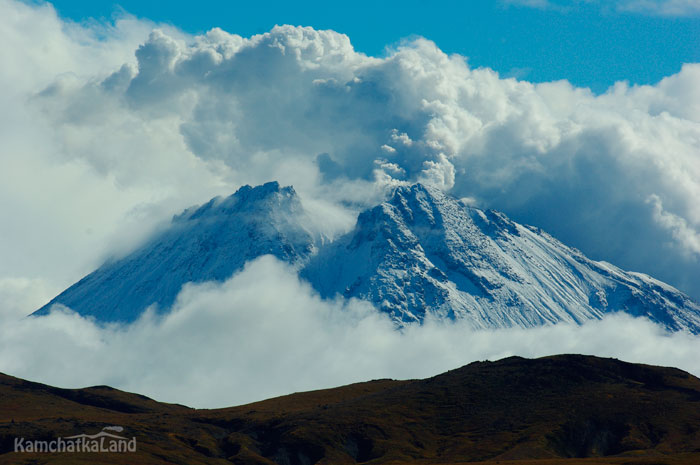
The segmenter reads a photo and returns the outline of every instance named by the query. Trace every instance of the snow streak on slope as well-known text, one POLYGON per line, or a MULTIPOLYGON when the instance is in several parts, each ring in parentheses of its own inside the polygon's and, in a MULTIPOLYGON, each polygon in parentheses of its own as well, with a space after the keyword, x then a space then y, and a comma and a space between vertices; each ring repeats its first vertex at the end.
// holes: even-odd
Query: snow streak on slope
POLYGON ((242 268, 246 262, 262 255, 270 254, 286 262, 296 264, 307 257, 313 252, 317 238, 304 226, 308 221, 295 191, 290 187, 281 188, 276 181, 253 188, 245 186, 226 199, 217 197, 200 207, 191 208, 174 218, 169 229, 123 259, 109 262, 66 290, 34 314, 46 314, 52 305, 61 303, 84 316, 93 316, 101 322, 132 322, 150 305, 156 304, 160 311, 170 308, 183 285, 188 282, 224 281, 242 268))
POLYGON ((319 252, 302 273, 325 298, 336 294, 370 300, 398 323, 421 322, 429 315, 439 319, 466 320, 475 328, 488 328, 517 326, 530 327, 559 322, 581 323, 590 319, 600 319, 607 313, 622 311, 638 316, 645 316, 673 330, 700 332, 700 306, 675 289, 643 274, 625 272, 610 264, 592 261, 538 229, 517 224, 501 213, 468 207, 437 189, 416 184, 410 187, 399 187, 388 201, 362 213, 354 230, 319 252))

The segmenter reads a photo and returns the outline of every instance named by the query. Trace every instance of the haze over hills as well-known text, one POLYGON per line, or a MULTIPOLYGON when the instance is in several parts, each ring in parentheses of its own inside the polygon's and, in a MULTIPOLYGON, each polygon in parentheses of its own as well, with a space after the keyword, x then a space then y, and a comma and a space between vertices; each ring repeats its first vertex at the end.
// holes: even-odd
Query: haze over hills
POLYGON ((126 393, 104 386, 73 390, 61 389, 0 375, 0 463, 94 463, 97 457, 100 463, 300 465, 417 463, 426 464, 513 460, 524 465, 545 464, 696 465, 700 457, 700 380, 680 370, 579 355, 561 355, 532 360, 513 356, 496 362, 477 362, 427 379, 403 381, 378 380, 331 389, 299 393, 242 406, 212 410, 197 410, 177 405, 160 403, 139 395, 126 393), (93 434, 108 425, 123 426, 122 436, 137 439, 136 452, 119 454, 20 454, 12 452, 15 437, 46 440, 80 434, 93 434))
POLYGON ((130 255, 107 263, 62 293, 33 315, 44 315, 56 303, 102 322, 132 322, 153 303, 160 312, 167 311, 185 282, 224 281, 250 260, 267 253, 295 266, 325 299, 339 295, 367 300, 391 317, 397 325, 423 322, 426 318, 467 321, 473 328, 531 327, 560 322, 580 323, 619 311, 645 317, 670 329, 700 333, 700 305, 678 290, 641 273, 626 272, 608 263, 592 261, 539 229, 515 223, 499 212, 470 207, 437 189, 419 184, 397 187, 386 201, 361 213, 354 229, 332 242, 310 229, 310 222, 294 189, 271 183, 256 187, 245 186, 227 199, 218 198, 175 217, 170 227, 130 255))

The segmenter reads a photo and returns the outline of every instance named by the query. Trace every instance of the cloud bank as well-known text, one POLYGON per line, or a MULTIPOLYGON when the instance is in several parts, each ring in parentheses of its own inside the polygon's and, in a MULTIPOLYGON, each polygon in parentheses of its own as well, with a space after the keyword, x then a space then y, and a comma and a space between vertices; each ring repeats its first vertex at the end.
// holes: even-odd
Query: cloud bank
POLYGON ((98 265, 115 247, 128 248, 181 209, 219 194, 229 194, 241 185, 275 180, 292 185, 310 202, 322 203, 341 218, 376 200, 384 187, 399 182, 428 182, 488 208, 501 210, 520 222, 536 225, 595 259, 603 259, 629 270, 645 272, 700 298, 700 257, 697 247, 700 219, 700 64, 690 64, 653 86, 631 86, 621 81, 599 97, 564 81, 540 84, 503 78, 488 68, 472 69, 462 56, 444 54, 434 43, 421 38, 404 43, 381 59, 355 52, 347 35, 301 27, 282 26, 248 39, 216 29, 194 37, 127 17, 106 25, 78 25, 61 21, 49 5, 33 6, 2 0, 2 26, 5 58, 1 73, 3 106, 13 110, 3 115, 0 202, 13 221, 2 224, 0 276, 50 280, 63 288, 98 265))
POLYGON ((381 59, 355 52, 349 38, 336 32, 284 25, 250 39, 215 29, 197 37, 124 15, 113 23, 74 24, 60 19, 50 5, 0 0, 0 120, 0 206, 7 221, 0 222, 1 371, 64 385, 105 383, 195 405, 238 402, 285 392, 377 377, 425 376, 479 358, 559 352, 584 352, 675 365, 700 373, 688 353, 698 353, 695 340, 661 334, 647 323, 616 318, 579 329, 560 327, 524 332, 464 333, 463 328, 430 326, 398 334, 360 302, 322 302, 279 266, 264 262, 221 286, 185 289, 178 311, 163 322, 145 320, 131 328, 100 329, 68 312, 40 320, 17 320, 96 267, 108 256, 125 252, 186 207, 235 190, 238 186, 274 180, 293 185, 324 227, 334 231, 349 227, 356 211, 378 200, 389 185, 418 181, 433 184, 478 206, 502 210, 515 220, 540 227, 594 259, 605 260, 629 270, 646 272, 700 299, 700 64, 690 64, 653 86, 632 86, 621 81, 600 96, 564 81, 540 84, 503 78, 488 68, 471 69, 464 57, 444 54, 434 43, 420 38, 402 43, 381 59), (192 372, 182 374, 182 354, 189 354, 192 372), (212 382, 191 394, 206 370, 212 382), (286 300, 261 299, 284 287, 286 300), (85 358, 87 370, 65 370, 85 358), (280 279, 266 280, 261 268, 280 279), (245 291, 246 278, 258 295, 245 291))
POLYGON ((464 325, 432 322, 397 332, 389 319, 359 300, 322 301, 290 268, 268 255, 249 264, 243 271, 222 284, 189 285, 182 291, 171 313, 160 321, 149 314, 130 327, 99 327, 70 311, 57 309, 48 318, 5 319, 0 326, 0 370, 25 378, 70 387, 104 384, 148 395, 162 401, 177 402, 199 407, 218 407, 239 404, 288 393, 387 377, 406 379, 431 376, 477 360, 494 360, 515 354, 532 357, 560 353, 580 353, 614 356, 632 361, 677 366, 700 375, 700 338, 684 334, 668 334, 650 322, 617 315, 579 327, 563 325, 526 330, 473 331, 464 325))

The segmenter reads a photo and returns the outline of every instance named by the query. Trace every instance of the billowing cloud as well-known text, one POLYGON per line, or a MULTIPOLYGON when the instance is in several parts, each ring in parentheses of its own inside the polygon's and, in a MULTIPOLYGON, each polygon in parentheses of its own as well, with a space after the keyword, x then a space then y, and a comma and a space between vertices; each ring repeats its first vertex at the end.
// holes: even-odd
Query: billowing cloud
POLYGON ((653 195, 648 198, 648 203, 652 204, 654 208, 654 218, 660 225, 670 230, 673 236, 690 254, 694 254, 700 257, 700 233, 689 226, 685 219, 664 210, 662 203, 658 196, 653 195))
MULTIPOLYGON (((62 21, 49 3, 32 4, 8 0, 0 0, 0 108, 0 205, 5 219, 0 227, 0 279, 44 280, 49 288, 59 290, 84 275, 117 249, 127 248, 145 236, 182 206, 185 198, 194 203, 215 192, 229 192, 224 170, 212 170, 185 148, 180 138, 174 137, 178 123, 170 121, 152 121, 120 111, 108 99, 94 101, 85 84, 103 80, 124 65, 126 69, 135 66, 134 50, 147 38, 154 24, 124 15, 112 24, 92 23, 86 26, 62 21)), ((114 77, 103 86, 116 85, 114 77)), ((166 29, 176 37, 177 31, 166 29)))
POLYGON ((434 322, 397 331, 387 317, 360 301, 323 301, 289 267, 267 255, 249 264, 244 271, 222 284, 190 285, 183 290, 170 314, 159 320, 147 315, 130 327, 99 327, 69 311, 57 309, 48 317, 0 321, 0 371, 61 386, 109 385, 146 394, 161 400, 201 407, 219 407, 247 402, 296 391, 330 387, 358 381, 388 377, 408 379, 433 375, 477 360, 498 359, 515 354, 532 357, 558 353, 582 353, 617 357, 632 361, 677 366, 699 375, 700 338, 681 333, 669 334, 647 321, 620 315, 578 326, 561 325, 534 329, 512 329, 474 332, 465 325, 434 322))
MULTIPOLYGON (((629 270, 645 272, 700 297, 700 259, 688 251, 688 241, 700 228, 700 64, 686 64, 680 72, 652 86, 631 86, 620 82, 599 97, 564 81, 540 84, 502 78, 490 69, 470 69, 463 57, 446 55, 431 42, 421 38, 403 44, 382 60, 355 52, 347 36, 334 32, 282 25, 267 33, 245 38, 216 29, 196 38, 157 28, 133 48, 134 59, 124 59, 126 44, 133 45, 132 30, 144 33, 141 22, 104 26, 111 36, 86 41, 95 31, 65 24, 53 16, 55 32, 73 57, 92 53, 113 59, 112 67, 77 58, 44 68, 41 82, 13 87, 17 117, 4 145, 11 144, 3 161, 3 208, 13 210, 24 201, 19 220, 3 227, 10 259, 3 266, 3 275, 21 269, 23 278, 40 278, 34 259, 58 276, 61 267, 82 264, 64 275, 76 279, 110 252, 117 236, 125 249, 181 208, 233 190, 242 183, 257 184, 273 179, 295 186, 305 199, 337 206, 337 218, 345 217, 379 198, 384 187, 403 182, 427 182, 544 229, 595 259, 604 259, 629 270), (659 198, 666 212, 683 223, 683 233, 662 221, 649 197, 659 198), (40 185, 47 198, 35 198, 40 185)), ((5 4, 34 14, 51 17, 50 8, 5 4)), ((6 29, 20 38, 25 32, 10 24, 6 29)))

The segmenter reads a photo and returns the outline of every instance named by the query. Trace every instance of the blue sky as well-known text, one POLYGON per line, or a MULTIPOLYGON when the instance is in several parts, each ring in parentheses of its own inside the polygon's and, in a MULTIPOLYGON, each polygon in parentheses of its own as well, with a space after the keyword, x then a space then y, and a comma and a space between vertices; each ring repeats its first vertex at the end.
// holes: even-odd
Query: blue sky
POLYGON ((262 2, 219 2, 208 0, 196 2, 159 2, 135 0, 109 1, 56 0, 54 5, 62 16, 82 22, 90 18, 109 19, 122 9, 139 17, 172 24, 188 32, 202 32, 216 26, 244 36, 267 31, 276 24, 308 25, 318 29, 331 29, 347 34, 357 50, 376 56, 385 53, 385 47, 394 45, 404 38, 418 34, 432 40, 445 52, 466 55, 472 67, 489 66, 504 76, 514 76, 536 82, 567 79, 575 85, 589 87, 599 94, 616 81, 626 80, 632 83, 650 84, 679 71, 683 63, 700 61, 700 3, 693 0, 676 0, 641 2, 627 1, 607 2, 605 7, 595 0, 574 0, 552 3, 547 0, 473 0, 468 2, 448 0, 429 2, 417 0, 393 1, 362 1, 341 4, 327 1, 295 2, 268 1, 262 2))

